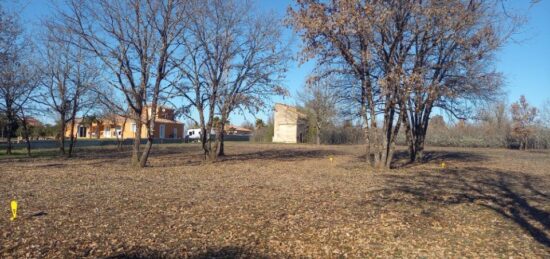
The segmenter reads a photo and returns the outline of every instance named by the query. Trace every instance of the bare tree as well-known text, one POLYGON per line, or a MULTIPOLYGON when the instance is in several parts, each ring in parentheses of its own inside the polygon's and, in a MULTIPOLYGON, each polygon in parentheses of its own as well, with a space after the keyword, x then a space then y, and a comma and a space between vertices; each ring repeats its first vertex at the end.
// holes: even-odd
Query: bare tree
MULTIPOLYGON (((504 31, 501 27, 507 20, 496 12, 491 6, 491 1, 451 1, 445 4, 440 5, 434 2, 416 6, 421 15, 415 21, 413 25, 414 30, 418 32, 413 47, 414 55, 406 69, 406 98, 400 103, 400 107, 406 114, 403 118, 408 141, 411 161, 421 160, 430 116, 434 108, 440 108, 461 119, 465 118, 468 112, 464 108, 478 101, 493 101, 498 96, 502 81, 500 73, 495 72, 492 68, 493 55, 505 41, 511 31, 504 31)), ((514 29, 513 24, 510 28, 514 29)))
POLYGON ((15 14, 7 14, 0 5, 0 113, 4 114, 6 118, 6 127, 7 147, 6 151, 7 155, 12 153, 12 146, 11 139, 17 129, 19 122, 23 122, 22 125, 26 134, 27 148, 27 153, 30 157, 30 145, 26 123, 26 113, 28 113, 28 105, 36 87, 36 75, 32 60, 31 49, 32 45, 30 40, 24 35, 20 24, 18 18, 15 14))
POLYGON ((280 28, 275 18, 253 16, 250 2, 240 3, 233 1, 212 0, 196 2, 189 14, 190 20, 189 32, 180 39, 185 50, 183 56, 178 62, 181 74, 180 89, 189 107, 196 109, 199 115, 199 124, 201 128, 201 140, 205 158, 216 160, 218 155, 223 154, 223 128, 231 113, 237 109, 252 110, 262 108, 268 95, 285 93, 284 89, 280 85, 280 76, 284 70, 285 50, 281 44, 280 28), (215 114, 219 114, 220 123, 214 123, 215 114), (215 129, 216 138, 212 139, 209 134, 215 129))
POLYGON ((338 112, 337 107, 337 96, 333 93, 334 89, 330 84, 334 82, 329 79, 321 81, 314 81, 314 85, 306 85, 300 97, 303 108, 307 115, 309 123, 315 130, 315 141, 317 145, 321 145, 321 134, 327 126, 333 124, 333 121, 338 112))
MULTIPOLYGON (((122 94, 132 114, 132 119, 136 120, 136 137, 134 141, 131 164, 142 167, 146 166, 153 142, 156 116, 159 100, 163 91, 167 87, 165 80, 172 70, 170 58, 178 48, 176 40, 180 38, 183 31, 182 19, 186 17, 183 14, 187 1, 181 0, 144 0, 102 1, 85 2, 74 0, 69 0, 66 8, 60 9, 58 25, 84 41, 79 47, 95 55, 109 71, 114 76, 107 80, 110 86, 122 94), (140 153, 142 124, 146 125, 147 143, 144 150, 140 153)), ((124 105, 118 105, 119 110, 125 110, 124 105)))
POLYGON ((76 116, 83 110, 92 106, 96 98, 93 89, 97 87, 97 82, 99 78, 99 69, 93 58, 86 54, 82 49, 76 46, 80 43, 79 39, 68 33, 49 21, 44 21, 44 27, 48 29, 43 40, 44 44, 43 49, 43 62, 41 72, 44 76, 42 80, 40 94, 35 100, 47 107, 56 114, 60 122, 59 133, 59 148, 60 152, 68 157, 72 156, 75 140, 76 116), (65 136, 68 132, 69 137, 69 148, 67 153, 65 149, 65 136))
POLYGON ((220 121, 214 148, 219 156, 224 154, 224 128, 232 112, 238 110, 255 114, 265 107, 272 95, 289 95, 282 85, 283 76, 286 71, 286 62, 289 58, 286 46, 282 41, 281 30, 282 24, 276 17, 267 15, 253 16, 251 6, 248 10, 236 11, 250 15, 240 24, 240 34, 234 35, 236 39, 234 43, 237 47, 226 73, 225 81, 222 85, 218 106, 220 121))
POLYGON ((539 110, 541 111, 540 113, 541 121, 544 127, 545 127, 550 129, 550 99, 546 99, 543 103, 542 108, 539 110))

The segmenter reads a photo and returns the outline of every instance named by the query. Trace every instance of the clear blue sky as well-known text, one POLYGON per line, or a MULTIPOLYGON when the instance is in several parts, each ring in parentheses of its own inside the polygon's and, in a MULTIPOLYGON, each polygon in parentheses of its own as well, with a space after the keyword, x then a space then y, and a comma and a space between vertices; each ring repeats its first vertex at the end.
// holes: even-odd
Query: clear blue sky
MULTIPOLYGON (((505 89, 508 94, 508 102, 510 103, 518 99, 521 94, 526 96, 527 100, 536 106, 541 106, 545 99, 550 99, 550 0, 543 0, 530 8, 530 1, 524 0, 506 1, 508 12, 518 12, 526 16, 528 20, 519 33, 497 53, 497 70, 503 72, 506 78, 506 84, 505 89)), ((4 0, 4 7, 21 13, 22 18, 29 30, 37 30, 36 24, 42 16, 47 15, 51 12, 51 5, 48 0, 4 0)), ((275 98, 274 101, 290 104, 295 104, 296 93, 301 89, 312 67, 310 63, 301 66, 295 61, 291 61, 285 84, 291 94, 290 98, 275 98)), ((275 12, 283 17, 291 0, 258 0, 257 4, 262 10, 275 12)), ((289 40, 293 39, 294 52, 299 51, 299 40, 289 29, 285 29, 285 37, 289 40)), ((231 119, 232 124, 240 124, 246 119, 250 121, 254 120, 252 115, 248 115, 244 118, 240 115, 234 115, 231 119)), ((264 113, 257 116, 263 118, 268 117, 264 113)))

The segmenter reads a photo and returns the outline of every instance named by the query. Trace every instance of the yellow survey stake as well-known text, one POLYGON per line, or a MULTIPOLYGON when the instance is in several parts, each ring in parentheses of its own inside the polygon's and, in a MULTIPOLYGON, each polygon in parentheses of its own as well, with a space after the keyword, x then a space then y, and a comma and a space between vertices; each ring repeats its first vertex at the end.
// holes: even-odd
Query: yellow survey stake
POLYGON ((13 200, 11 201, 11 205, 12 217, 10 218, 12 221, 15 220, 17 217, 17 201, 13 200))
POLYGON ((442 162, 441 164, 441 168, 444 169, 446 168, 446 166, 445 162, 442 162))

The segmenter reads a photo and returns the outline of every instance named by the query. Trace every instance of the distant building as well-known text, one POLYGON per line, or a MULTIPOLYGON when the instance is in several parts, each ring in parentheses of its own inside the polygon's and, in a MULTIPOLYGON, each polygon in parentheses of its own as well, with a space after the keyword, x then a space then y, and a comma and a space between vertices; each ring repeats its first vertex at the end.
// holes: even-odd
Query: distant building
POLYGON ((252 134, 252 130, 242 127, 240 127, 232 125, 225 125, 224 129, 224 133, 227 135, 250 135, 252 134))
MULTIPOLYGON (((74 132, 76 138, 93 138, 97 139, 122 138, 136 138, 137 125, 135 120, 118 115, 113 115, 100 118, 95 122, 91 122, 84 123, 81 118, 76 120, 74 132)), ((175 120, 175 116, 174 109, 162 106, 158 106, 156 114, 155 127, 153 133, 155 138, 162 139, 184 139, 184 124, 175 120)), ((146 107, 142 116, 141 138, 147 138, 147 126, 145 123, 146 119, 153 113, 151 107, 146 107)), ((66 138, 71 135, 70 124, 65 133, 66 138)))
POLYGON ((274 131, 273 142, 280 143, 303 143, 307 132, 307 119, 306 115, 298 111, 299 110, 295 107, 277 103, 274 109, 274 131))
POLYGON ((43 125, 42 122, 41 122, 37 119, 33 117, 29 116, 27 118, 26 116, 26 121, 28 126, 35 127, 39 127, 43 125))

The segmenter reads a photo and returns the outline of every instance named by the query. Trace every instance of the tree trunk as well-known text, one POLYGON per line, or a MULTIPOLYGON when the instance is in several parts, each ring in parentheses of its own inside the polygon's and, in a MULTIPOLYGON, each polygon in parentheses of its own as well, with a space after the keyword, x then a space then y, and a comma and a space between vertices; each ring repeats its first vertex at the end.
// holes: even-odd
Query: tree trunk
POLYGON ((217 122, 215 133, 215 139, 213 148, 211 149, 210 156, 210 160, 212 161, 216 161, 218 158, 219 153, 220 149, 221 141, 223 141, 223 121, 224 116, 222 114, 222 117, 218 123, 217 122))
POLYGON ((69 149, 67 155, 68 158, 71 158, 72 156, 73 149, 75 140, 74 132, 75 124, 75 120, 74 115, 73 118, 71 120, 71 125, 69 143, 69 149))
POLYGON ((59 140, 59 150, 62 155, 65 155, 65 139, 66 123, 64 114, 61 114, 61 122, 59 134, 60 139, 59 140))
POLYGON ((367 93, 366 93, 368 86, 367 82, 363 80, 362 82, 361 103, 361 115, 363 118, 365 124, 364 126, 365 148, 365 159, 367 166, 371 166, 371 152, 370 133, 368 116, 366 104, 367 104, 367 93))
POLYGON ((132 166, 136 167, 140 165, 139 163, 140 161, 139 155, 140 149, 142 124, 141 119, 138 115, 138 119, 134 119, 136 124, 136 130, 134 138, 134 142, 132 148, 132 155, 131 162, 132 166))
POLYGON ((376 120, 375 115, 371 114, 371 124, 370 131, 372 143, 371 147, 371 151, 373 148, 374 152, 373 151, 374 155, 373 165, 375 168, 379 167, 380 163, 380 151, 378 133, 377 128, 378 130, 377 125, 375 121, 376 120))
POLYGON ((208 143, 210 140, 209 136, 210 134, 205 127, 201 127, 201 137, 200 135, 201 141, 201 145, 204 152, 204 160, 208 159, 210 151, 209 147, 209 143, 208 143))
POLYGON ((367 125, 366 124, 364 129, 365 139, 365 143, 366 147, 365 153, 366 159, 365 159, 368 166, 372 165, 371 164, 371 150, 370 135, 369 126, 367 125))
POLYGON ((117 133, 118 146, 117 144, 117 150, 120 151, 122 150, 122 145, 124 141, 124 132, 125 126, 127 122, 127 117, 124 117, 123 123, 121 128, 121 132, 120 141, 117 133))
POLYGON ((154 140, 155 123, 157 111, 157 101, 154 97, 151 107, 151 113, 150 117, 147 122, 147 142, 144 151, 142 152, 139 164, 142 168, 146 166, 147 162, 154 140))
POLYGON ((9 119, 8 122, 6 126, 7 140, 6 154, 9 155, 13 154, 12 153, 12 144, 11 140, 12 136, 12 131, 13 126, 9 119))
POLYGON ((30 157, 31 157, 31 146, 30 142, 28 126, 25 118, 22 119, 22 124, 24 132, 24 136, 26 143, 27 156, 30 157))
POLYGON ((321 130, 321 127, 319 122, 317 122, 316 133, 316 144, 319 145, 321 144, 320 134, 321 130))
MULTIPOLYGON (((391 162, 392 162, 395 150, 396 143, 397 137, 399 133, 400 127, 403 120, 402 117, 406 114, 404 113, 406 112, 402 111, 400 113, 392 134, 389 138, 388 143, 389 141, 388 148, 386 157, 385 168, 387 169, 391 169, 391 162)), ((393 125, 393 120, 392 123, 393 125)))
MULTIPOLYGON (((220 140, 219 138, 220 143, 219 146, 218 157, 221 156, 225 156, 224 147, 224 140, 225 134, 222 129, 220 136, 220 140)), ((225 124, 223 124, 222 127, 223 130, 225 124)))
POLYGON ((12 149, 13 149, 11 140, 13 135, 16 130, 17 122, 15 115, 15 111, 13 111, 9 105, 6 113, 7 117, 7 123, 6 127, 7 133, 7 147, 6 152, 7 156, 12 154, 12 149))
POLYGON ((153 143, 154 139, 154 135, 152 134, 148 134, 147 142, 144 150, 142 153, 139 163, 139 166, 143 168, 144 167, 145 167, 151 150, 153 143))
POLYGON ((416 136, 414 146, 414 155, 415 153, 414 161, 422 162, 424 158, 424 147, 425 133, 426 135, 425 130, 422 130, 418 136, 416 136))

